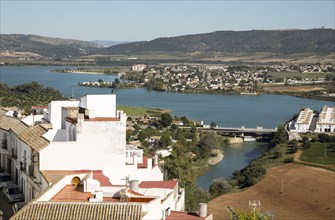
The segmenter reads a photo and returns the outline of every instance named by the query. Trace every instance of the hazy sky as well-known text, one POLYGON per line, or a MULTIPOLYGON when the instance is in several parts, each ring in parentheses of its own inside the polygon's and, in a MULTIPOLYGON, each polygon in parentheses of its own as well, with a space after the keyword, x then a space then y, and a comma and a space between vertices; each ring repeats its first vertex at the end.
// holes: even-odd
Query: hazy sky
POLYGON ((204 33, 222 30, 282 29, 307 29, 324 27, 329 28, 335 28, 334 14, 335 6, 334 0, 323 0, 311 1, 307 0, 293 1, 289 0, 237 1, 218 0, 214 1, 139 1, 88 1, 59 1, 45 0, 35 1, 23 0, 19 1, 11 0, 1 0, 1 33, 12 33, 35 34, 46 36, 86 40, 106 40, 129 41, 151 40, 160 37, 168 37, 189 34, 204 33))

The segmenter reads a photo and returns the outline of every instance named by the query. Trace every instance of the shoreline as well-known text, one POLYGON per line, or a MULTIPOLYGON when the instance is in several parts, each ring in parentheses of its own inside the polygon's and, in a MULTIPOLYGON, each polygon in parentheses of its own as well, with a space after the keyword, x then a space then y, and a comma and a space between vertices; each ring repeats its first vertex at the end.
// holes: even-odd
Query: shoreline
POLYGON ((222 150, 216 149, 212 150, 213 153, 217 153, 217 156, 213 157, 210 157, 207 162, 207 164, 212 166, 215 165, 220 162, 224 159, 224 155, 222 150))

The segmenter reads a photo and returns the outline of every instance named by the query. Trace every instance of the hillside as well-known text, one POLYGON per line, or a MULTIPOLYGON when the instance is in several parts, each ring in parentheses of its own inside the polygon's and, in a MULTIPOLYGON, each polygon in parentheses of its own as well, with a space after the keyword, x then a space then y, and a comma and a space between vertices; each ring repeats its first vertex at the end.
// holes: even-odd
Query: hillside
POLYGON ((74 57, 82 55, 91 54, 97 52, 102 46, 92 42, 83 41, 77 40, 73 40, 47 37, 35 35, 13 34, 0 34, 0 47, 2 52, 8 51, 9 52, 30 52, 38 54, 42 56, 51 57, 67 57, 71 56, 74 57))
POLYGON ((150 41, 135 42, 126 44, 116 45, 102 50, 104 54, 134 54, 142 52, 164 51, 169 52, 173 51, 180 52, 190 52, 201 51, 206 52, 210 51, 235 53, 236 52, 260 52, 283 53, 297 53, 312 52, 325 53, 334 52, 335 29, 313 29, 309 30, 263 30, 241 31, 219 31, 210 33, 164 38, 160 38, 150 41))

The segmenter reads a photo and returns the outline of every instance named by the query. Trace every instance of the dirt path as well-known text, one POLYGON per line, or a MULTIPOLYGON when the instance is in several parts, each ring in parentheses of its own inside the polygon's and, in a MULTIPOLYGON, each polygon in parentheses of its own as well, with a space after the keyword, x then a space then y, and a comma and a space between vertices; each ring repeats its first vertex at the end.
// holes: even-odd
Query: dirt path
POLYGON ((314 219, 335 220, 335 173, 324 169, 293 164, 286 164, 280 166, 274 167, 267 170, 266 177, 254 186, 249 188, 242 192, 229 194, 218 197, 209 202, 208 207, 209 213, 214 213, 214 219, 230 219, 231 212, 226 208, 229 206, 236 210, 249 210, 249 200, 259 200, 261 203, 261 209, 272 213, 275 219, 310 220, 314 219))

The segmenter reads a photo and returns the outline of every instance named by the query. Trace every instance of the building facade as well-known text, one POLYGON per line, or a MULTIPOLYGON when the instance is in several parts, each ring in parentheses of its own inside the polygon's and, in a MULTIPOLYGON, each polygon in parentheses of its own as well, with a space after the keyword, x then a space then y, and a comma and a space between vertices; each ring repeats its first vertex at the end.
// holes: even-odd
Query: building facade
POLYGON ((323 133, 327 132, 327 133, 331 132, 335 132, 335 107, 331 107, 325 106, 321 109, 316 125, 316 129, 315 132, 323 132, 323 133))
POLYGON ((185 195, 184 189, 180 188, 177 181, 164 181, 162 173, 158 165, 158 160, 157 156, 150 158, 143 156, 143 151, 137 148, 126 147, 126 114, 116 110, 116 94, 107 95, 87 95, 76 101, 54 101, 49 104, 41 117, 36 117, 37 121, 25 120, 0 114, 0 138, 1 142, 0 155, 0 169, 11 174, 14 181, 24 193, 26 202, 33 201, 51 202, 51 200, 43 200, 47 194, 52 196, 54 191, 60 192, 75 176, 80 179, 84 195, 89 194, 86 202, 100 202, 101 194, 105 198, 119 197, 117 202, 136 197, 145 213, 143 219, 165 219, 165 213, 184 211, 185 195), (40 193, 48 189, 45 195, 40 193))

